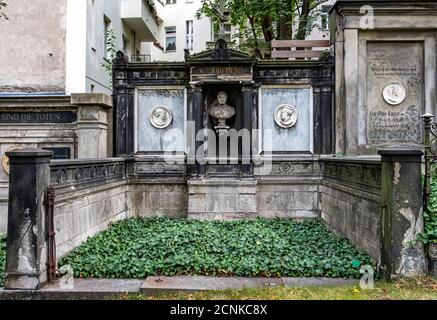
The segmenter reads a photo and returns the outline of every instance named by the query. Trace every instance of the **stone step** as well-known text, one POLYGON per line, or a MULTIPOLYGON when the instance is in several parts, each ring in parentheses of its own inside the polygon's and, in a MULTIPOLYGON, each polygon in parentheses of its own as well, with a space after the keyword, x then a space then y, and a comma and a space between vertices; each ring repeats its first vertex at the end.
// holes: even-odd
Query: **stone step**
POLYGON ((323 286, 333 286, 358 285, 359 281, 354 279, 326 278, 257 278, 235 277, 219 277, 197 276, 184 276, 166 277, 148 277, 141 287, 140 292, 150 294, 163 293, 184 292, 188 293, 192 292, 226 290, 238 290, 248 288, 258 288, 279 286, 292 287, 323 286))

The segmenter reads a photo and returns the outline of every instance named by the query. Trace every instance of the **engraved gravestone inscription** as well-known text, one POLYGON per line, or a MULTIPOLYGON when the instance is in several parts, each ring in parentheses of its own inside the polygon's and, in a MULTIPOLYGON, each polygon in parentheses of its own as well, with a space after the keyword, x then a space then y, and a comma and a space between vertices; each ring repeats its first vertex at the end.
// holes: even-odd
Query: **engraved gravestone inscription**
POLYGON ((422 139, 420 114, 422 114, 423 98, 423 44, 419 42, 369 42, 367 48, 367 80, 367 129, 368 143, 373 144, 396 143, 421 143, 422 139))

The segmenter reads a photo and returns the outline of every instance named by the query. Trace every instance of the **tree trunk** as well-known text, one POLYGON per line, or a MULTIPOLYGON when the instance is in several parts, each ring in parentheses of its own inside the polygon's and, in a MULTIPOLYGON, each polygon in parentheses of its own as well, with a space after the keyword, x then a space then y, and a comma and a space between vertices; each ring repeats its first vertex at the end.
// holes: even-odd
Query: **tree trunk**
POLYGON ((302 0, 302 9, 298 28, 296 36, 297 41, 298 40, 305 40, 308 22, 309 22, 309 16, 311 9, 310 4, 311 0, 302 0))
POLYGON ((279 34, 278 39, 281 40, 288 40, 292 39, 292 25, 293 17, 291 16, 286 16, 284 17, 283 17, 279 24, 279 34))
POLYGON ((255 53, 258 57, 263 58, 261 52, 257 37, 256 32, 256 31, 254 23, 254 17, 250 16, 248 17, 250 24, 254 40, 254 49, 255 53))
POLYGON ((274 38, 274 35, 272 29, 273 27, 270 15, 263 15, 260 20, 263 34, 265 39, 266 43, 270 43, 274 38))

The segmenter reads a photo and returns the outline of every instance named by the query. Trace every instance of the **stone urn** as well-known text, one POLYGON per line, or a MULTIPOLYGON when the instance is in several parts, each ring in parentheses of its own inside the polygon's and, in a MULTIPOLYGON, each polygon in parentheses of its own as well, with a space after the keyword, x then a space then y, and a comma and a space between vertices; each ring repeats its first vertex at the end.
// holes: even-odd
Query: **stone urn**
POLYGON ((430 274, 433 276, 437 277, 437 242, 430 242, 427 247, 429 262, 429 266, 430 274))

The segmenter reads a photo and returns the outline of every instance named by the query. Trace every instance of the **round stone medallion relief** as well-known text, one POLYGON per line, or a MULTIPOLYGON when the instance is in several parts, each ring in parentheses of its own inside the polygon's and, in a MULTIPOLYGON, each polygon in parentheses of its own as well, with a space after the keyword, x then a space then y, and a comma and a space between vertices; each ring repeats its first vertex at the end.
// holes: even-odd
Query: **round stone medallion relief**
POLYGON ((25 148, 21 147, 18 147, 14 146, 6 150, 4 156, 3 154, 2 163, 2 167, 5 173, 8 175, 10 174, 10 170, 9 157, 6 156, 6 152, 17 150, 21 150, 25 148))
POLYGON ((172 122, 173 120, 173 116, 170 110, 165 106, 156 106, 151 112, 149 116, 150 123, 156 128, 161 129, 167 128, 172 122))
POLYGON ((294 106, 286 104, 277 107, 275 111, 275 121, 278 126, 282 128, 289 128, 293 127, 297 123, 298 117, 298 112, 294 106))
POLYGON ((395 106, 400 104, 405 101, 406 95, 406 91, 404 87, 401 83, 392 83, 385 86, 383 92, 383 97, 386 102, 391 105, 395 106))

